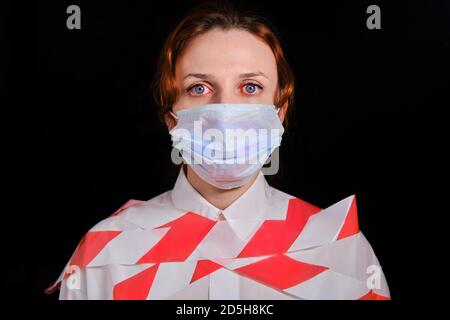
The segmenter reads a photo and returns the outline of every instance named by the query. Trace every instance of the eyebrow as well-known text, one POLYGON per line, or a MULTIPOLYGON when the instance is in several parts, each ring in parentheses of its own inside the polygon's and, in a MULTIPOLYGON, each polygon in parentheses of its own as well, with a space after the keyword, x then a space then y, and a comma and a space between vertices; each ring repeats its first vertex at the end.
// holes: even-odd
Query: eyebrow
MULTIPOLYGON (((248 73, 244 73, 239 75, 240 78, 244 78, 258 76, 262 76, 268 79, 270 79, 262 72, 252 72, 248 73)), ((189 77, 194 77, 199 78, 203 80, 207 80, 210 75, 202 73, 189 73, 182 79, 185 79, 189 77)))

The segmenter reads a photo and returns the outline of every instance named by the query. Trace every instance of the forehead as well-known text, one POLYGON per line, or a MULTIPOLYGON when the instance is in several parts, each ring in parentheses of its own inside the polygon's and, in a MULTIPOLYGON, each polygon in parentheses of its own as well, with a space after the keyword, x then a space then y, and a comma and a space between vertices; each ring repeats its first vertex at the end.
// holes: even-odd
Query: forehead
POLYGON ((271 49, 263 40, 244 30, 233 29, 229 30, 224 30, 216 28, 194 38, 183 51, 176 63, 176 77, 182 77, 186 74, 192 72, 204 73, 221 75, 238 73, 259 71, 264 73, 269 77, 275 79, 277 71, 275 58, 271 49))

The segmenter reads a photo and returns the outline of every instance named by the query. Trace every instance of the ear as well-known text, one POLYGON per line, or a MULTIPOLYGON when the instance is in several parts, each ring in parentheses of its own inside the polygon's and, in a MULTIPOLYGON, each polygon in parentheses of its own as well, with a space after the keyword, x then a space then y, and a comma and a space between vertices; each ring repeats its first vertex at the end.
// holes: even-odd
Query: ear
POLYGON ((169 114, 171 113, 166 113, 164 116, 164 120, 169 131, 176 126, 176 120, 169 114))
POLYGON ((283 104, 279 109, 278 115, 282 123, 283 123, 288 109, 288 102, 287 102, 283 104))

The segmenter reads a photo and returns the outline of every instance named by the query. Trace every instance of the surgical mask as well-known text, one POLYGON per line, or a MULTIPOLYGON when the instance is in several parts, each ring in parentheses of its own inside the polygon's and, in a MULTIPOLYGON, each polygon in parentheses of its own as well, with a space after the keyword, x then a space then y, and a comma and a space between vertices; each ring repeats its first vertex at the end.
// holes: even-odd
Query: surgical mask
POLYGON ((177 124, 170 132, 174 148, 180 151, 183 161, 191 167, 197 175, 210 184, 221 189, 230 189, 242 186, 250 180, 256 172, 260 170, 274 150, 280 146, 284 129, 278 115, 278 111, 274 105, 258 104, 208 104, 202 106, 181 110, 172 115, 178 120, 177 124))

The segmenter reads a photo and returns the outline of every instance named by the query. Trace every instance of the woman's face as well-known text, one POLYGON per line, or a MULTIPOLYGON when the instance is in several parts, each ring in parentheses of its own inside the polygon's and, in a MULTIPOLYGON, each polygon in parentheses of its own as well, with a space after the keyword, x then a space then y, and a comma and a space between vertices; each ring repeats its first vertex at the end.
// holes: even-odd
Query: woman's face
MULTIPOLYGON (((237 29, 225 30, 216 28, 193 39, 178 58, 175 66, 176 74, 175 74, 177 85, 180 91, 177 101, 172 107, 173 112, 213 103, 246 103, 273 104, 278 81, 276 61, 270 47, 261 40, 247 31, 237 29)), ((280 112, 280 119, 284 119, 284 112, 280 112)), ((172 121, 166 121, 170 130, 172 121)))

